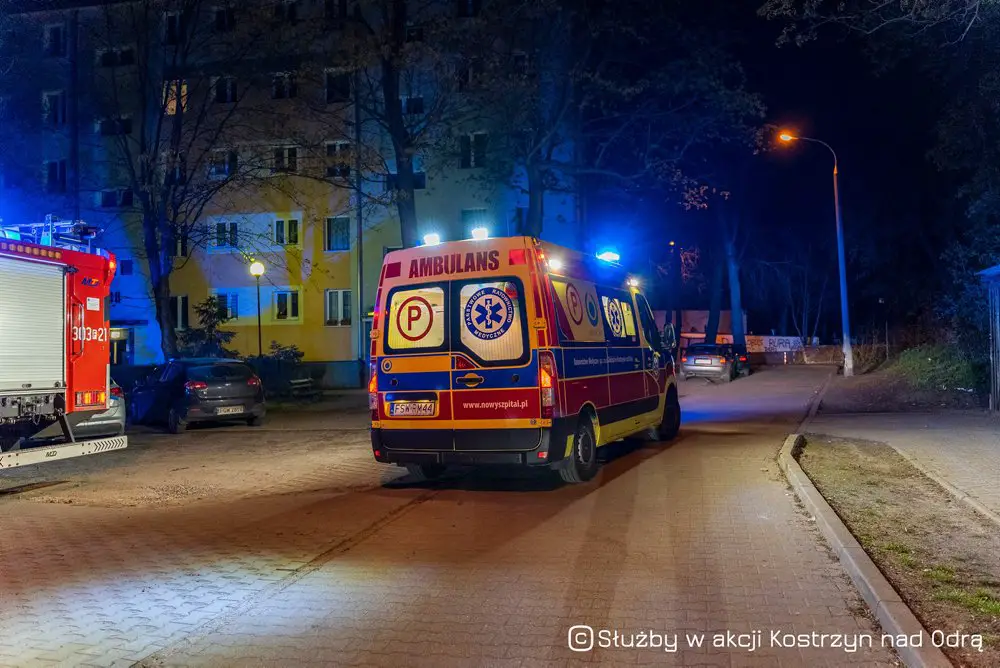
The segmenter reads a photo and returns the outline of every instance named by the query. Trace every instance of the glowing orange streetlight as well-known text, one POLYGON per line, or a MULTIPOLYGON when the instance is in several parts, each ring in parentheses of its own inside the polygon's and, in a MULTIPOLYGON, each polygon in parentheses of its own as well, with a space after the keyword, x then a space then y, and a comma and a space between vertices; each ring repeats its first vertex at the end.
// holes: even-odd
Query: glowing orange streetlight
POLYGON ((843 340, 844 370, 844 377, 853 376, 853 351, 851 341, 847 288, 846 263, 840 202, 838 177, 839 173, 837 155, 831 146, 824 141, 808 137, 802 137, 795 135, 788 131, 783 131, 777 136, 782 142, 789 143, 796 140, 800 140, 821 145, 828 149, 833 157, 833 181, 835 213, 841 293, 841 301, 843 340))

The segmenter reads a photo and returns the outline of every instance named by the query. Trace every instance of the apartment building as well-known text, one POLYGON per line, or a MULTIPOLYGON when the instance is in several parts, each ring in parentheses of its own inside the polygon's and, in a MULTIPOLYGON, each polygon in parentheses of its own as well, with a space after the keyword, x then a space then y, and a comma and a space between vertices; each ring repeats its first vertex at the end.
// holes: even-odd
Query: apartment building
MULTIPOLYGON (((367 334, 382 257, 402 243, 394 198, 395 161, 391 137, 360 96, 364 82, 338 62, 338 43, 354 2, 286 0, 242 3, 182 3, 198 10, 179 14, 171 1, 112 2, 27 2, 8 21, 1 51, 19 56, 0 83, 6 131, 0 213, 5 220, 40 220, 49 214, 86 221, 104 229, 100 243, 120 257, 111 306, 114 363, 142 365, 163 361, 162 333, 156 318, 154 281, 148 236, 157 236, 161 267, 169 266, 169 302, 162 300, 178 332, 198 325, 196 305, 216 295, 236 336, 230 346, 244 355, 266 354, 272 342, 301 349, 305 361, 326 363, 331 384, 357 383, 359 362, 367 355, 367 334), (151 232, 147 198, 174 199, 171 230, 151 232), (259 280, 248 271, 253 260, 266 268, 259 280), (155 177, 135 175, 145 169, 157 171, 155 177), (162 97, 150 106, 152 88, 162 97), (182 63, 175 53, 187 50, 182 63)), ((446 127, 448 137, 414 157, 418 237, 434 233, 443 240, 467 238, 475 227, 486 227, 493 237, 514 233, 527 205, 525 194, 487 178, 488 137, 474 122, 446 127)), ((577 200, 573 193, 546 196, 546 238, 571 245, 576 241, 577 200)), ((408 80, 399 103, 417 123, 435 90, 408 80)), ((446 1, 439 10, 473 15, 479 3, 446 1)))

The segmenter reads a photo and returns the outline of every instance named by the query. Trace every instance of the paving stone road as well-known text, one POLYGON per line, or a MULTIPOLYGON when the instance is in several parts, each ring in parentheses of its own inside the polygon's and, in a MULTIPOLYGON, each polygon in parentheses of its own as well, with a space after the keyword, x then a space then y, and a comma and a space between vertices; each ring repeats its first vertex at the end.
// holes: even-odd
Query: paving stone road
MULTIPOLYGON (((648 664, 731 666, 798 666, 893 665, 853 588, 780 477, 774 457, 786 432, 793 430, 826 371, 800 368, 765 371, 729 385, 684 384, 682 436, 671 446, 618 447, 597 480, 586 486, 561 487, 549 477, 512 472, 458 475, 434 487, 407 486, 393 469, 374 464, 362 434, 187 434, 181 441, 161 439, 137 449, 136 459, 101 468, 92 457, 77 479, 69 468, 57 472, 69 485, 0 499, 0 665, 206 665, 538 666, 648 664), (596 629, 681 634, 677 651, 602 648, 576 653, 567 648, 568 629, 581 623, 596 629), (770 630, 793 633, 874 634, 876 648, 851 653, 839 648, 770 647, 770 630), (763 631, 761 649, 688 647, 683 634, 763 631), (283 438, 280 474, 265 478, 245 462, 255 439, 283 438), (167 485, 194 480, 205 487, 160 503, 146 496, 106 494, 118 484, 155 488, 154 474, 167 485), (213 475, 225 479, 217 488, 207 484, 213 475)), ((266 470, 268 450, 251 457, 266 470)))

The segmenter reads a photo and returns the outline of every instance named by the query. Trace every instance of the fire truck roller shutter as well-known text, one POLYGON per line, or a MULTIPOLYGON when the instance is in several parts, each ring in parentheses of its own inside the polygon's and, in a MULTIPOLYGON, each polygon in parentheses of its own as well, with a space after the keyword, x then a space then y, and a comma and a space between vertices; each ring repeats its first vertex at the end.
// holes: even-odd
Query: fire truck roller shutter
POLYGON ((66 297, 64 267, 4 257, 0 257, 0 393, 29 389, 35 391, 51 390, 65 382, 64 362, 66 297))

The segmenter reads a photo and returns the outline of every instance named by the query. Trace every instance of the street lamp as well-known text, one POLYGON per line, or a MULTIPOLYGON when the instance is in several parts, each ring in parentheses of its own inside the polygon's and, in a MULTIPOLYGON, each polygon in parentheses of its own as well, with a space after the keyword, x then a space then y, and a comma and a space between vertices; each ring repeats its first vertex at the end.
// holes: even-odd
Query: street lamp
POLYGON ((265 267, 263 263, 255 260, 251 264, 249 268, 250 274, 255 277, 256 281, 257 301, 258 346, 258 358, 262 358, 262 338, 261 315, 260 282, 260 278, 265 272, 265 267))
POLYGON ((838 161, 836 153, 830 145, 818 139, 794 135, 786 131, 777 135, 781 141, 788 143, 798 140, 819 144, 828 149, 834 158, 833 177, 834 198, 840 281, 843 340, 844 372, 845 377, 853 376, 853 352, 851 343, 846 270, 846 264, 840 203, 839 198, 838 171, 838 161))

